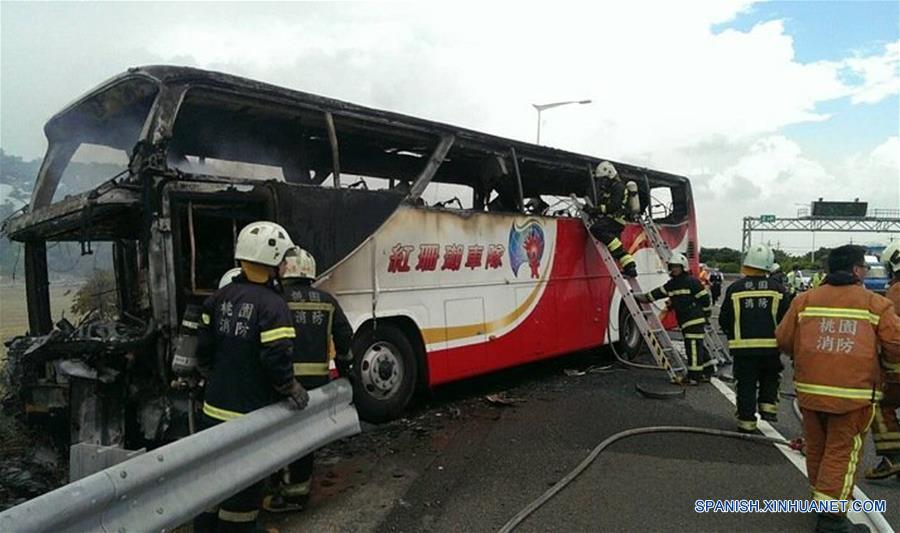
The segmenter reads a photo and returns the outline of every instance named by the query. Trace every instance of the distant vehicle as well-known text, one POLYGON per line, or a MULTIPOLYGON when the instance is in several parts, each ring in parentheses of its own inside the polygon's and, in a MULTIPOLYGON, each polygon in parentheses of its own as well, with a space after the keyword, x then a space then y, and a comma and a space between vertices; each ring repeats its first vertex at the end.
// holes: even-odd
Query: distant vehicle
POLYGON ((874 255, 866 255, 866 263, 869 267, 869 271, 864 280, 864 286, 868 289, 882 295, 886 293, 888 283, 889 279, 888 274, 882 263, 878 257, 874 255))
POLYGON ((801 277, 800 275, 801 283, 801 290, 805 291, 812 287, 812 278, 816 271, 812 270, 801 270, 801 277))

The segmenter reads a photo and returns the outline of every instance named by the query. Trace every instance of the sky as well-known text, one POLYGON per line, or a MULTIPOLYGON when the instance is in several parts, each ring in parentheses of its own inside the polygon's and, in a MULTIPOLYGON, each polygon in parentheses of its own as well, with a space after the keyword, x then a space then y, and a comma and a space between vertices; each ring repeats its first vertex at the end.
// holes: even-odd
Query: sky
MULTIPOLYGON (((687 175, 693 180, 701 245, 740 247, 741 217, 762 214, 790 216, 816 198, 869 201, 871 207, 900 208, 900 2, 764 2, 718 0, 682 2, 510 3, 493 2, 419 3, 306 3, 0 3, 0 148, 26 158, 40 157, 46 146, 41 126, 55 112, 103 80, 135 65, 165 63, 219 70, 293 88, 533 142, 537 123, 532 103, 592 99, 592 104, 557 108, 543 112, 542 144, 687 175)), ((768 234, 762 237, 795 252, 813 245, 810 235, 768 234)), ((816 235, 816 246, 848 241, 848 235, 816 235)), ((887 240, 887 236, 857 235, 856 241, 887 240)))

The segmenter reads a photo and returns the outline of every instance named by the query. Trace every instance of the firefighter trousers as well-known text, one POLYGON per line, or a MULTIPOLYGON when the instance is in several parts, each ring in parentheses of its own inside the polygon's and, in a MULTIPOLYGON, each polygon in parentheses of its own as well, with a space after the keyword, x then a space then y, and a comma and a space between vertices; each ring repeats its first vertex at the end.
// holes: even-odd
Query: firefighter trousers
POLYGON ((279 493, 286 501, 304 503, 309 496, 311 491, 311 486, 314 463, 314 452, 311 453, 292 463, 287 467, 283 469, 278 489, 279 493))
POLYGON ((803 430, 806 446, 806 462, 813 500, 845 500, 850 499, 856 479, 858 463, 862 455, 865 435, 873 420, 876 406, 872 404, 846 413, 837 414, 811 410, 801 407, 803 422, 803 430))
POLYGON ((703 325, 699 324, 682 328, 682 332, 685 349, 686 361, 689 379, 698 380, 703 377, 709 377, 713 375, 715 362, 710 358, 704 344, 705 330, 703 325))
POLYGON ((624 228, 624 225, 608 217, 602 216, 594 220, 590 228, 590 232, 594 237, 604 243, 611 254, 621 267, 625 268, 635 263, 633 257, 626 252, 622 243, 619 238, 624 228))
POLYGON ((900 406, 900 383, 886 382, 883 389, 885 395, 876 410, 872 430, 876 453, 880 456, 889 458, 894 462, 900 461, 900 423, 898 423, 897 410, 900 406))
MULTIPOLYGON (((265 482, 261 481, 246 488, 222 502, 218 507, 207 510, 194 520, 194 532, 241 533, 252 533, 256 531, 257 521, 265 482)), ((200 421, 201 428, 205 429, 223 422, 203 415, 200 421)))
POLYGON ((731 351, 733 356, 733 373, 736 383, 737 409, 737 417, 740 422, 752 422, 752 427, 748 424, 747 429, 756 429, 756 412, 777 415, 778 394, 783 367, 778 350, 773 350, 769 353, 740 353, 743 351, 736 349, 731 351))

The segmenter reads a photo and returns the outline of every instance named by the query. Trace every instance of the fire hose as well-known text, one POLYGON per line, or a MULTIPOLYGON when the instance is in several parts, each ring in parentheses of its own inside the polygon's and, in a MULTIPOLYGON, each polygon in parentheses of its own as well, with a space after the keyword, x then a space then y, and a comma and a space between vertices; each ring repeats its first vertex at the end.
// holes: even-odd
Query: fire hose
POLYGON ((614 434, 603 441, 591 451, 589 455, 568 474, 554 485, 538 498, 533 501, 514 516, 498 531, 502 533, 508 533, 512 531, 526 519, 565 488, 590 466, 603 451, 617 441, 634 436, 655 433, 690 433, 732 438, 760 444, 779 444, 790 447, 791 443, 787 440, 759 435, 705 428, 680 426, 652 426, 648 427, 630 429, 614 434))

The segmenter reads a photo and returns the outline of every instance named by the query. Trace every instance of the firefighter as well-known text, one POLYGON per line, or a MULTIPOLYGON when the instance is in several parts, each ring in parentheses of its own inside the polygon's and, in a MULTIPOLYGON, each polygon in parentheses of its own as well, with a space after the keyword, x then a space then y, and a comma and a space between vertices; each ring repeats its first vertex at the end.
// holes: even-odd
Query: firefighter
POLYGON ((603 161, 597 165, 594 174, 597 182, 598 200, 598 205, 587 210, 592 219, 589 231, 594 237, 604 243, 611 254, 618 262, 622 270, 623 275, 633 278, 638 277, 635 262, 632 256, 625 250, 620 237, 628 218, 634 216, 640 212, 640 205, 637 186, 635 182, 623 183, 615 167, 609 161, 603 161))
POLYGON ((816 271, 812 277, 811 282, 811 288, 817 288, 821 285, 825 278, 825 274, 821 271, 816 271))
POLYGON ((711 273, 709 278, 710 284, 710 289, 713 306, 717 303, 719 298, 721 294, 721 290, 723 281, 723 277, 721 271, 717 269, 713 269, 711 273))
POLYGON ((788 301, 781 286, 768 276, 774 256, 768 245, 758 244, 751 247, 743 260, 741 272, 744 276, 728 287, 719 315, 719 324, 728 337, 729 352, 733 357, 733 372, 736 384, 738 431, 751 432, 757 430, 757 411, 763 420, 776 421, 780 376, 783 369, 775 336, 775 328, 788 309, 788 301))
MULTIPOLYGON (((895 313, 890 300, 865 289, 861 283, 867 271, 864 247, 845 245, 834 249, 828 257, 829 274, 820 288, 797 295, 776 331, 778 347, 793 358, 795 387, 803 421, 807 468, 813 499, 825 502, 851 499, 864 437, 875 415, 876 404, 882 397, 879 362, 896 366, 900 361, 900 317, 895 313)), ((851 523, 843 512, 819 514, 816 528, 820 532, 869 531, 867 527, 851 523)))
MULTIPOLYGON (((311 287, 316 275, 316 262, 310 252, 295 246, 287 252, 281 271, 283 297, 289 308, 298 334, 293 343, 293 373, 306 390, 310 390, 329 383, 329 364, 333 357, 341 377, 349 377, 352 359, 350 351, 353 330, 337 301, 330 293, 311 287)), ((301 511, 309 499, 314 462, 313 452, 284 468, 276 493, 264 499, 263 508, 271 512, 301 511)))
POLYGON ((798 266, 793 264, 791 271, 786 276, 786 287, 790 295, 794 296, 803 290, 803 284, 802 275, 798 266))
MULTIPOLYGON (((877 466, 866 471, 865 476, 869 479, 882 479, 896 474, 900 480, 900 425, 898 421, 897 410, 900 406, 900 365, 883 362, 884 396, 879 407, 876 411, 873 427, 873 436, 876 453, 882 458, 877 466)), ((893 275, 886 296, 893 303, 895 312, 900 315, 900 241, 895 241, 881 254, 886 270, 893 275)))
POLYGON ((663 286, 657 288, 646 294, 635 294, 636 301, 648 303, 664 298, 670 298, 682 333, 687 357, 688 383, 694 385, 700 382, 708 382, 714 371, 714 361, 708 356, 704 344, 705 327, 711 312, 711 303, 709 292, 701 286, 700 282, 688 272, 688 258, 682 253, 674 253, 668 261, 668 267, 670 278, 663 286))
POLYGON ((780 263, 774 262, 770 270, 770 278, 775 280, 777 282, 787 290, 787 280, 785 275, 781 268, 780 263))
MULTIPOLYGON (((197 357, 202 367, 208 368, 201 424, 206 428, 228 421, 277 401, 281 397, 289 397, 297 408, 303 409, 308 401, 308 394, 292 374, 291 353, 295 331, 288 306, 274 288, 273 283, 284 255, 293 245, 286 230, 273 222, 254 222, 243 228, 238 236, 234 256, 241 266, 241 273, 208 298, 203 304, 198 338, 197 357)), ((256 483, 224 501, 217 510, 207 511, 195 521, 195 530, 226 532, 255 531, 263 483, 256 483)))

